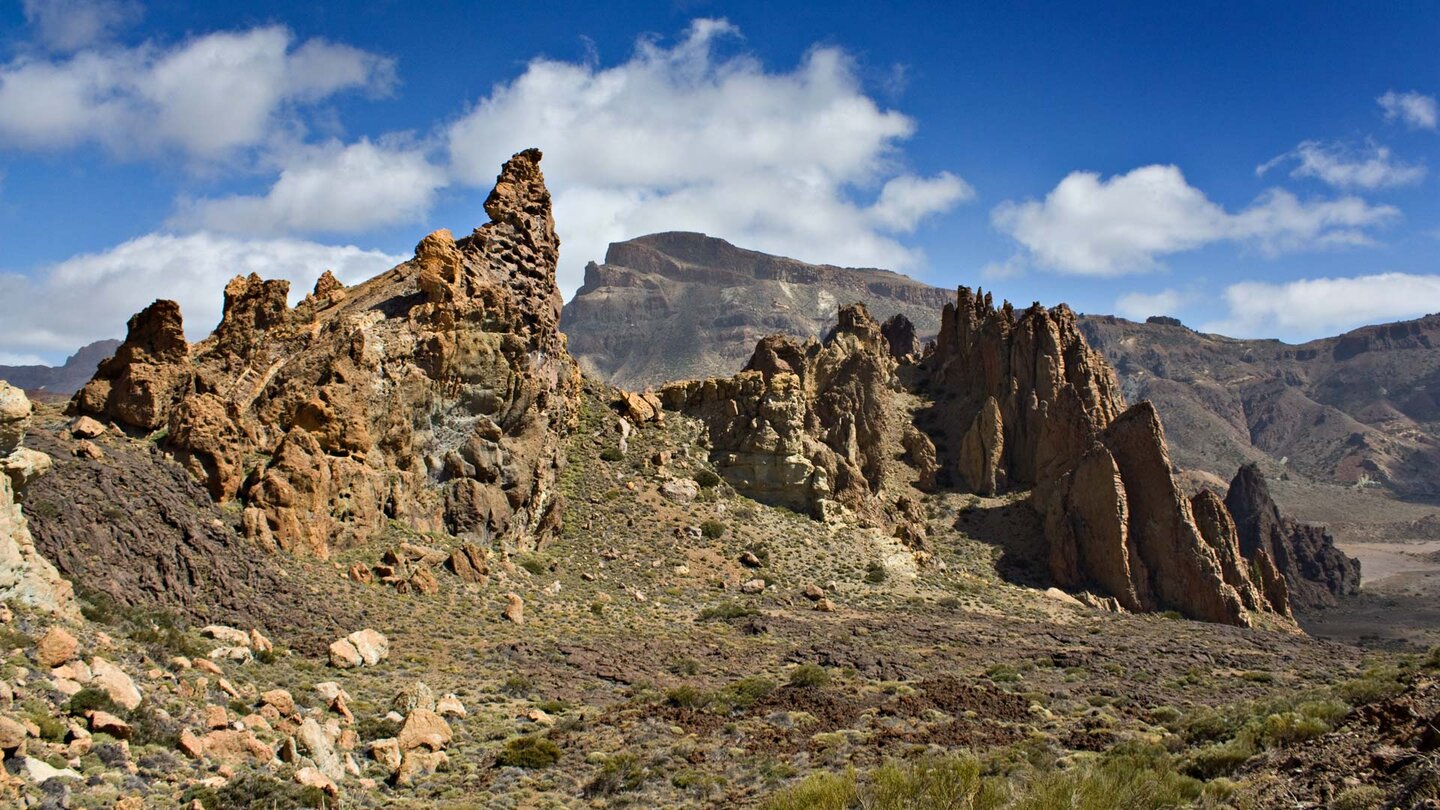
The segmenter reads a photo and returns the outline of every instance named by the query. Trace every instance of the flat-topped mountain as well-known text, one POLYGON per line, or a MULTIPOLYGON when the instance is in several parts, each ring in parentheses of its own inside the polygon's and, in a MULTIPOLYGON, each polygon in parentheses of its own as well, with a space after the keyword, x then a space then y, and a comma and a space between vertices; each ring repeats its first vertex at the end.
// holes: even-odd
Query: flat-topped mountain
POLYGON ((834 324, 837 308, 861 301, 880 322, 901 313, 914 324, 920 337, 932 337, 938 332, 940 311, 954 295, 890 271, 816 265, 739 248, 723 240, 696 233, 668 232, 611 244, 603 264, 588 264, 584 284, 563 311, 562 325, 571 351, 584 370, 617 385, 637 390, 679 379, 732 374, 746 363, 760 338, 773 334, 819 339, 834 324))

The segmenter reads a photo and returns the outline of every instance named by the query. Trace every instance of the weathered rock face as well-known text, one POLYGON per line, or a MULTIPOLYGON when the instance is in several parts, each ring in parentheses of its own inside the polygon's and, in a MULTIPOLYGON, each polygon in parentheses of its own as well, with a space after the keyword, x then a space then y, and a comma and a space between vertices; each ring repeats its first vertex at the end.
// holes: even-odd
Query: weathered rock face
POLYGON ((1063 305, 1048 311, 1037 304, 1018 314, 1007 304, 996 309, 989 297, 961 287, 954 305, 946 305, 936 346, 920 363, 922 385, 934 403, 920 423, 936 442, 941 484, 987 495, 1010 489, 1033 488, 1032 501, 1042 518, 1049 547, 1049 566, 1055 582, 1069 589, 1098 588, 1132 611, 1176 610, 1194 619, 1248 625, 1251 612, 1284 612, 1261 595, 1213 515, 1214 538, 1205 537, 1171 473, 1169 452, 1157 413, 1147 401, 1127 409, 1113 372, 1100 354, 1086 344, 1073 313, 1063 305))
POLYGON ((1360 562, 1345 555, 1334 546, 1334 539, 1323 527, 1303 524, 1281 514, 1270 494, 1266 480, 1256 465, 1250 464, 1241 467, 1232 481, 1225 503, 1235 522, 1240 549, 1248 557, 1263 555, 1271 559, 1287 585, 1291 602, 1300 607, 1317 607, 1335 605, 1337 596, 1357 594, 1360 586, 1360 562))
MULTIPOLYGON (((754 498, 824 517, 839 504, 868 519, 901 517, 906 506, 887 499, 884 493, 894 474, 901 426, 894 418, 897 409, 891 403, 896 365, 880 328, 861 303, 841 308, 838 323, 822 343, 777 336, 761 340, 745 370, 733 378, 716 378, 671 384, 659 393, 665 407, 697 417, 706 423, 715 466, 732 486, 754 498)), ((914 522, 901 520, 902 531, 914 528, 914 522)))
POLYGON ((53 565, 40 553, 30 532, 28 522, 17 500, 17 494, 50 469, 51 461, 45 454, 22 447, 31 413, 31 404, 21 391, 0 379, 0 603, 13 600, 51 613, 78 618, 71 585, 61 577, 53 565))
POLYGON ((697 233, 673 232, 654 234, 610 245, 604 263, 588 265, 583 285, 565 308, 563 327, 575 356, 585 372, 634 391, 678 380, 733 375, 746 364, 760 338, 782 333, 800 340, 823 338, 840 305, 860 301, 880 321, 902 313, 921 339, 935 336, 940 309, 952 294, 889 271, 816 265, 739 248, 725 241, 697 233))
POLYGON ((1241 549, 1236 526, 1222 499, 1211 490, 1202 490, 1191 499, 1192 512, 1202 536, 1215 552, 1220 561, 1225 582, 1235 589, 1247 609, 1253 611, 1271 611, 1283 616, 1292 616, 1286 583, 1266 550, 1257 546, 1248 557, 1241 549))
POLYGON ((557 329, 562 303, 554 278, 559 246, 536 149, 507 161, 485 206, 490 221, 462 240, 440 230, 420 241, 414 259, 354 288, 344 289, 329 275, 295 308, 287 306, 288 282, 238 276, 226 286, 224 317, 212 336, 192 347, 184 343, 177 306, 160 301, 132 319, 128 339, 72 403, 72 411, 108 418, 136 430, 168 429, 163 446, 200 479, 218 502, 241 501, 246 534, 262 544, 319 556, 382 528, 387 519, 522 549, 540 543, 559 519, 553 484, 560 461, 559 443, 574 421, 579 374, 557 329))

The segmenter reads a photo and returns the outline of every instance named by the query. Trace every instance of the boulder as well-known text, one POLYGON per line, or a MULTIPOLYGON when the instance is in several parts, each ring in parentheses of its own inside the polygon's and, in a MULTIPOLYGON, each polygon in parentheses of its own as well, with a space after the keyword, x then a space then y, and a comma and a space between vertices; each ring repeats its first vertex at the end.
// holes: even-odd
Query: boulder
POLYGON ((502 613, 503 617, 507 620, 516 625, 524 625, 524 603, 520 596, 512 592, 506 595, 507 603, 502 613))
POLYGON ((91 685, 106 692, 116 704, 127 710, 133 710, 139 706, 143 698, 131 677, 117 666, 96 655, 92 660, 90 665, 92 673, 91 685))
POLYGON ((71 661, 77 657, 79 645, 78 640, 70 633, 61 627, 52 625, 36 643, 35 654, 37 662, 48 668, 54 668, 71 661))
POLYGON ((111 713, 99 710, 93 710, 86 713, 89 729, 93 733, 104 733, 121 740, 128 740, 132 733, 131 726, 120 718, 111 713))
POLYGON ((436 698, 430 687, 423 682, 417 680, 400 691, 392 702, 392 707, 404 716, 418 710, 434 711, 436 707, 436 698))
POLYGON ((407 752, 416 748, 423 747, 436 751, 443 750, 449 743, 452 737, 452 732, 447 722, 435 711, 424 709, 417 709, 409 713, 397 737, 400 749, 407 752))

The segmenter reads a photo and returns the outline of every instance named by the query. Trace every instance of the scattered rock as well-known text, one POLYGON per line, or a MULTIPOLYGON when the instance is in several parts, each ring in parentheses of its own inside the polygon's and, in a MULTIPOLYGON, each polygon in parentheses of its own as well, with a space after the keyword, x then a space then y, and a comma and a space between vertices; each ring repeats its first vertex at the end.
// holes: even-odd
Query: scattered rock
POLYGON ((425 709, 417 709, 408 715, 397 738, 401 751, 408 751, 421 747, 436 751, 443 750, 452 739, 452 732, 447 722, 436 712, 425 709))
POLYGON ((467 716, 466 708, 457 696, 453 694, 447 694, 438 700, 435 707, 435 711, 442 717, 452 717, 463 718, 467 716))
POLYGON ((106 432, 106 426, 89 416, 79 416, 70 423, 70 434, 78 439, 86 440, 97 438, 106 432))
POLYGON ((747 594, 757 594, 763 592, 766 587, 766 582, 762 579, 756 578, 743 582, 740 586, 740 592, 747 594))
POLYGON ((91 684, 97 688, 104 690, 116 704, 127 710, 133 710, 139 706, 143 698, 131 677, 117 666, 96 655, 91 662, 92 678, 91 684))
POLYGON ((750 551, 744 551, 739 558, 739 562, 743 565, 750 568, 760 568, 763 564, 757 555, 750 551))
POLYGON ((802 592, 803 597, 811 601, 818 601, 825 598, 825 591, 816 584, 811 583, 806 586, 802 592))
POLYGON ((664 482, 660 488, 661 494, 668 499, 676 502, 685 503, 692 502, 699 494, 699 485, 691 479, 683 479, 673 478, 664 482))
POLYGON ((403 715, 408 715, 417 710, 436 711, 436 699, 432 690, 422 681, 417 680, 400 691, 393 700, 391 707, 403 715))
POLYGON ((104 733, 121 740, 128 740, 131 736, 132 730, 130 725, 111 713, 99 710, 93 710, 86 713, 90 732, 104 733))

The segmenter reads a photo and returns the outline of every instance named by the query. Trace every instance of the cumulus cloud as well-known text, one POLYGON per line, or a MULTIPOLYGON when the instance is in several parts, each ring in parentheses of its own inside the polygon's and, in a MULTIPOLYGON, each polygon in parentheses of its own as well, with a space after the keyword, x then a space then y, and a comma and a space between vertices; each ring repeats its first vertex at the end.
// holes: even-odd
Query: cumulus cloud
POLYGON ((1419 129, 1436 130, 1440 123, 1440 105, 1435 97, 1426 95, 1413 91, 1401 93, 1391 90, 1376 99, 1382 110, 1387 121, 1400 121, 1413 128, 1419 129))
POLYGON ((1224 295, 1229 314, 1222 319, 1203 325, 1202 330, 1240 337, 1272 337, 1278 335, 1304 338, 1327 334, 1372 323, 1415 317, 1440 310, 1440 276, 1400 273, 1383 273, 1352 277, 1303 279, 1282 283, 1252 281, 1229 285, 1224 295))
POLYGON ((1271 189, 1238 213, 1228 212, 1186 181, 1178 166, 1149 165, 1104 180, 1095 172, 1074 172, 1066 177, 1042 201, 1004 202, 992 211, 993 226, 1018 241, 1036 264, 1071 274, 1104 276, 1156 269, 1158 258, 1219 242, 1233 242, 1257 248, 1268 254, 1305 249, 1372 243, 1366 230, 1398 217, 1398 210, 1389 206, 1373 206, 1356 197, 1303 201, 1282 189, 1271 189))
POLYGON ((1166 289, 1155 293, 1145 293, 1135 292, 1124 294, 1117 299, 1114 306, 1117 314, 1129 319, 1139 321, 1154 315, 1173 315, 1183 302, 1183 296, 1178 290, 1166 289))
POLYGON ((357 233, 382 226, 413 221, 423 216, 432 204, 437 190, 446 183, 445 171, 429 162, 422 150, 410 146, 377 144, 364 139, 346 146, 338 142, 303 149, 287 157, 278 179, 264 196, 237 195, 222 198, 183 202, 172 224, 226 232, 265 235, 293 232, 357 233))
POLYGON ((0 68, 0 146, 37 150, 54 150, 94 142, 124 156, 174 149, 194 159, 221 159, 238 149, 259 145, 299 126, 298 110, 346 90, 388 91, 394 80, 394 61, 350 46, 314 39, 297 44, 289 29, 275 26, 205 35, 168 48, 148 44, 132 48, 89 49, 64 59, 40 59, 23 56, 0 68))
POLYGON ((140 3, 127 0, 23 0, 22 6, 26 20, 34 29, 40 43, 54 51, 71 52, 108 39, 117 30, 138 20, 144 14, 140 3))
POLYGON ((739 30, 724 20, 696 20, 673 48, 642 38, 629 60, 612 67, 537 58, 517 79, 497 86, 448 129, 447 138, 453 168, 464 182, 480 186, 490 183, 503 160, 520 147, 540 146, 563 241, 561 283, 567 293, 577 287, 584 262, 603 257, 607 243, 656 230, 696 229, 749 247, 816 261, 913 269, 921 257, 894 237, 913 230, 916 222, 974 196, 967 183, 950 173, 918 178, 899 168, 899 144, 914 133, 915 122, 897 111, 883 109, 863 91, 851 59, 836 47, 814 47, 793 70, 773 73, 749 56, 717 54, 721 41, 738 37, 739 30))
POLYGON ((350 246, 333 246, 291 239, 249 240, 201 232, 187 235, 148 234, 99 253, 78 255, 29 275, 0 274, 0 321, 5 324, 0 352, 13 357, 43 357, 55 363, 79 346, 100 339, 123 336, 128 318, 158 297, 179 301, 191 341, 205 336, 220 320, 223 286, 233 276, 255 272, 266 278, 285 278, 293 281, 292 297, 302 296, 326 268, 347 284, 364 280, 408 258, 350 246))
POLYGON ((1353 188, 1374 189, 1414 184, 1423 179, 1426 173, 1425 166, 1394 161, 1390 148, 1371 143, 1363 150, 1355 150, 1340 144, 1325 144, 1315 141, 1304 141, 1293 150, 1256 167, 1257 176, 1262 176, 1276 166, 1293 161, 1296 165, 1291 172, 1292 178, 1311 177, 1338 188, 1353 188))

